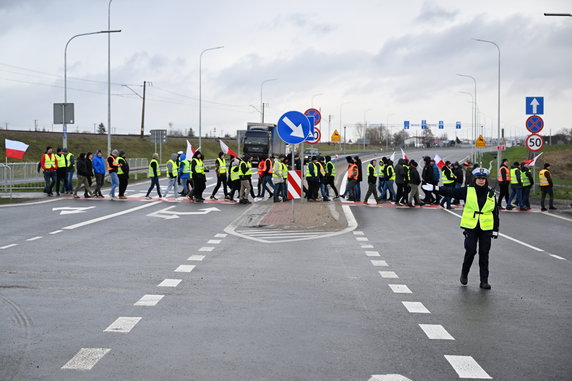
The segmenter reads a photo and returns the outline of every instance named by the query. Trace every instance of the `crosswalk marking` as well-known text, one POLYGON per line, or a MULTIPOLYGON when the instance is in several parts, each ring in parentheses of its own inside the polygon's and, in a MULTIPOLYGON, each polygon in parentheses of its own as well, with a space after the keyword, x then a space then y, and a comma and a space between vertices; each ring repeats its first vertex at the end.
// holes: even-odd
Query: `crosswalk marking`
POLYGON ((408 312, 413 313, 425 313, 429 314, 431 312, 420 302, 412 302, 402 301, 402 303, 408 311, 408 312))
POLYGON ((388 265, 386 261, 384 260, 371 260, 372 265, 378 267, 387 267, 388 265))
POLYGON ((362 231, 355 231, 352 233, 356 236, 363 236, 364 234, 364 232, 362 231))
POLYGON ((442 325, 438 324, 419 324, 420 328, 422 329, 429 339, 436 340, 455 340, 445 329, 442 325))
POLYGON ((176 270, 175 268, 174 272, 190 272, 197 266, 193 265, 180 265, 176 270))
POLYGON ((368 241, 368 238, 366 237, 356 236, 356 240, 359 241, 368 241))
POLYGON ((446 355, 444 356, 446 359, 457 373, 459 376, 459 378, 482 379, 492 379, 492 377, 486 373, 486 371, 470 356, 446 355))
POLYGON ((394 293, 412 293, 412 292, 408 287, 407 285, 394 284, 390 284, 388 285, 394 293))
POLYGON ((166 279, 161 282, 161 283, 156 286, 159 287, 177 287, 178 285, 182 280, 180 279, 166 279))
POLYGON ((140 317, 120 317, 115 320, 112 324, 105 329, 104 332, 127 333, 129 333, 142 318, 140 317))
POLYGON ((360 247, 363 249, 369 248, 373 248, 373 245, 369 244, 360 244, 360 247))
POLYGON ((154 306, 165 296, 163 295, 145 295, 135 303, 133 304, 136 306, 154 306))
POLYGON ((227 234, 221 233, 217 234, 216 233, 214 237, 217 238, 223 238, 227 237, 227 234))
POLYGON ((237 233, 257 240, 258 241, 269 243, 291 241, 302 239, 321 238, 329 232, 317 231, 286 230, 284 229, 269 228, 257 229, 250 228, 244 229, 236 230, 237 233))
POLYGON ((81 348, 76 355, 65 364, 61 369, 82 370, 91 370, 97 363, 104 356, 112 349, 108 348, 81 348))
POLYGON ((197 251, 206 252, 210 252, 214 250, 214 247, 202 247, 197 251))
POLYGON ((218 244, 222 241, 220 240, 210 240, 206 243, 209 244, 218 244))
POLYGON ((379 252, 377 251, 365 251, 366 256, 371 256, 369 257, 376 256, 380 256, 379 252))
POLYGON ((191 261, 201 261, 206 257, 203 255, 192 255, 186 260, 191 261))
POLYGON ((395 272, 391 271, 379 271, 380 276, 383 278, 388 278, 390 279, 399 278, 397 274, 395 272))

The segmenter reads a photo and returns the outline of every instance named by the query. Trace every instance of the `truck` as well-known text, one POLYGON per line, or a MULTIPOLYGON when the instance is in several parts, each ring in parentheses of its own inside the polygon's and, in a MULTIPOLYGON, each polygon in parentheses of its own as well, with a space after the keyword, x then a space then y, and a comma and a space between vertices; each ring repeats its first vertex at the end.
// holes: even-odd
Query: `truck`
POLYGON ((247 125, 247 129, 244 135, 243 148, 242 153, 254 156, 253 164, 257 165, 259 156, 263 155, 267 157, 273 155, 286 154, 286 143, 278 136, 276 124, 248 122, 247 125))

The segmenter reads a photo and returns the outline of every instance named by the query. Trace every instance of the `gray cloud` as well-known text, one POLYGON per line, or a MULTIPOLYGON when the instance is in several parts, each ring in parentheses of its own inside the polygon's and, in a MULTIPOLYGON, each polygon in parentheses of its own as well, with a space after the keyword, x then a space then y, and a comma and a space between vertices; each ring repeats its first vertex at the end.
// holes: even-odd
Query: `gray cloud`
POLYGON ((291 28, 294 26, 304 28, 312 32, 323 33, 328 33, 334 30, 336 28, 334 26, 329 24, 323 23, 319 23, 313 20, 314 15, 308 15, 300 13, 294 13, 286 15, 281 15, 275 18, 273 22, 274 27, 283 28, 291 28))
POLYGON ((435 1, 425 1, 419 14, 416 20, 425 23, 434 23, 439 22, 452 21, 458 13, 456 10, 452 11, 448 11, 441 7, 437 5, 435 1))

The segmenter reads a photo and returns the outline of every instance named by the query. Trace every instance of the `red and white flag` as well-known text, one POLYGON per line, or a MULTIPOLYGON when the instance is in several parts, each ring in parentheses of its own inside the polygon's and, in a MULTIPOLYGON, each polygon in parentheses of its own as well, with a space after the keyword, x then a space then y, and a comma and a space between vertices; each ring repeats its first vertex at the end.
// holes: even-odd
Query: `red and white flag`
POLYGON ((196 151, 192 146, 190 142, 187 139, 187 146, 185 155, 188 160, 193 157, 196 151))
POLYGON ((442 170, 442 169, 445 165, 445 163, 442 159, 437 153, 434 158, 434 160, 439 169, 442 170))
POLYGON ((231 155, 238 158, 238 155, 221 140, 219 140, 221 149, 221 151, 225 153, 226 154, 231 155))
POLYGON ((527 164, 532 167, 533 166, 534 166, 539 156, 540 157, 543 153, 542 151, 540 154, 536 155, 533 159, 521 161, 525 164, 527 164))
POLYGON ((402 158, 406 160, 409 160, 407 155, 406 154, 401 147, 402 158))
POLYGON ((6 139, 5 140, 6 157, 9 158, 22 159, 25 153, 29 146, 23 142, 6 139))
POLYGON ((389 159, 393 162, 395 161, 395 150, 392 155, 391 155, 389 159))

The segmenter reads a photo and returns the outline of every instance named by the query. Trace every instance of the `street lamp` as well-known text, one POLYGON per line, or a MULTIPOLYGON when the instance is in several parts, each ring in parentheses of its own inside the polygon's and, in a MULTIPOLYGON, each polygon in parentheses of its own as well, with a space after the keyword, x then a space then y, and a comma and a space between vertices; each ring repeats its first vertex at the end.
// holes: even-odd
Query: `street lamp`
POLYGON ((219 47, 214 47, 205 49, 200 53, 199 62, 199 133, 199 149, 201 148, 202 130, 202 57, 204 53, 208 51, 220 49, 224 47, 225 46, 217 46, 219 47))
MULTIPOLYGON (((387 131, 388 136, 386 139, 386 151, 388 151, 388 147, 389 139, 391 135, 389 123, 390 116, 394 115, 393 113, 389 113, 386 118, 386 126, 388 133, 387 131)), ((380 140, 381 138, 381 133, 380 135, 380 140)))
MULTIPOLYGON (((340 109, 339 113, 340 117, 340 134, 342 131, 342 109, 343 105, 351 103, 349 102, 342 102, 340 105, 340 109)), ((344 147, 346 143, 346 139, 345 130, 344 132, 344 147)))
POLYGON ((557 16, 572 17, 572 14, 570 13, 544 13, 544 16, 557 16))
POLYGON ((368 111, 371 111, 371 109, 368 109, 364 111, 364 124, 362 137, 363 141, 363 148, 365 152, 366 142, 365 142, 367 131, 367 122, 366 115, 368 111))
MULTIPOLYGON (((476 136, 475 135, 477 119, 476 113, 477 105, 477 83, 476 79, 472 76, 463 74, 456 74, 459 76, 469 78, 473 80, 474 84, 474 102, 475 106, 472 124, 472 136, 473 142, 477 141, 476 140, 476 136)), ((475 161, 474 149, 474 142, 471 151, 472 153, 472 160, 475 161)))
MULTIPOLYGON (((90 35, 108 33, 106 34, 122 32, 119 30, 107 30, 105 31, 101 31, 85 33, 75 35, 68 40, 65 46, 64 53, 64 110, 65 110, 65 104, 67 104, 67 49, 70 42, 77 37, 90 35)), ((64 111, 63 130, 63 148, 67 148, 67 124, 65 120, 65 111, 64 111)))
POLYGON ((314 98, 318 96, 323 95, 323 93, 319 93, 312 95, 311 100, 311 106, 313 109, 314 105, 314 98))
POLYGON ((277 80, 277 78, 271 78, 273 79, 268 79, 261 82, 260 87, 260 95, 261 113, 261 123, 264 123, 264 109, 263 98, 262 94, 263 86, 265 83, 277 80))
POLYGON ((501 111, 500 98, 500 89, 501 67, 501 55, 500 48, 495 42, 487 40, 479 39, 472 39, 479 42, 489 43, 493 45, 497 48, 498 52, 498 82, 497 105, 497 111, 498 115, 497 126, 497 171, 500 167, 501 163, 501 154, 500 150, 501 140, 501 124, 500 115, 501 111))
MULTIPOLYGON (((110 51, 110 34, 108 34, 108 95, 108 124, 107 139, 108 157, 111 153, 111 74, 110 51)), ((108 7, 108 26, 107 30, 111 30, 110 23, 110 10, 111 4, 113 0, 109 0, 108 7)))
POLYGON ((471 116, 473 120, 474 114, 474 105, 475 107, 474 101, 474 97, 472 93, 465 91, 459 91, 459 93, 465 94, 470 96, 471 98, 471 116))

